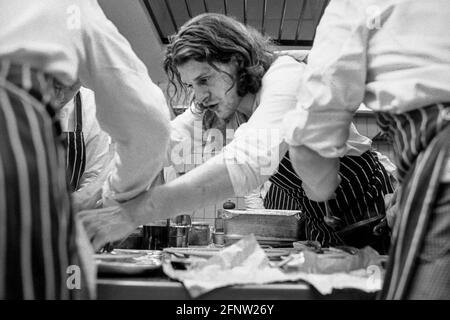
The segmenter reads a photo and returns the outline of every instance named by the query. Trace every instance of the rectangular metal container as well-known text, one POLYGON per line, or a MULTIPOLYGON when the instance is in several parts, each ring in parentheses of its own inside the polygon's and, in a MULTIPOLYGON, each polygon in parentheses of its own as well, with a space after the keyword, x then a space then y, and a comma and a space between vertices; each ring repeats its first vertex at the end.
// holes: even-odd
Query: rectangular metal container
POLYGON ((244 210, 227 210, 223 209, 222 213, 224 232, 226 236, 235 235, 247 235, 253 233, 256 237, 295 241, 299 239, 300 232, 299 229, 299 222, 301 218, 301 211, 281 210, 256 209, 244 210))

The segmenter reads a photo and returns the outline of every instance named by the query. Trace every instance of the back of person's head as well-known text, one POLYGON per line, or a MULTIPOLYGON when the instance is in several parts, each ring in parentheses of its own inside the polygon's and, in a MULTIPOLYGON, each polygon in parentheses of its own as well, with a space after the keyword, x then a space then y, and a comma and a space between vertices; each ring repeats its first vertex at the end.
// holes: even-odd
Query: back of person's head
POLYGON ((239 96, 243 96, 248 93, 257 93, 261 86, 261 80, 274 59, 274 55, 271 41, 256 30, 239 22, 233 18, 221 14, 207 13, 196 16, 184 24, 180 29, 178 33, 170 37, 170 43, 167 48, 164 63, 164 67, 169 79, 168 93, 171 100, 179 98, 178 89, 186 94, 187 90, 183 87, 177 67, 191 60, 208 63, 214 67, 214 63, 230 63, 234 58, 238 65, 238 71, 234 82, 237 86, 239 96))

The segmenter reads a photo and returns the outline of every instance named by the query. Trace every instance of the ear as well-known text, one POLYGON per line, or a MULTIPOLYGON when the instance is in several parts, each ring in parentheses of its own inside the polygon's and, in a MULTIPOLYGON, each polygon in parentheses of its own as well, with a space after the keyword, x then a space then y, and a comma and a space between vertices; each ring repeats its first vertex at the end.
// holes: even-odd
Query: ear
POLYGON ((230 63, 234 65, 238 69, 242 67, 242 60, 238 55, 234 54, 233 54, 231 58, 230 63))
POLYGON ((229 62, 232 67, 235 74, 240 74, 242 70, 244 67, 243 59, 238 55, 234 54, 231 58, 230 62, 229 62))
POLYGON ((72 89, 76 91, 80 90, 80 89, 82 85, 80 78, 79 80, 78 78, 72 87, 72 89))

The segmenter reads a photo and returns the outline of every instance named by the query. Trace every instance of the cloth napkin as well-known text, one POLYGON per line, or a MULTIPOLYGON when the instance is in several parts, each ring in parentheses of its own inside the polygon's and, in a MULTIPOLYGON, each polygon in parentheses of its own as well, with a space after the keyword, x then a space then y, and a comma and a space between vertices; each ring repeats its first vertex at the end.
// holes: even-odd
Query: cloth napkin
MULTIPOLYGON (((340 272, 324 274, 311 273, 305 272, 305 261, 310 269, 308 254, 306 259, 302 252, 290 257, 289 267, 286 272, 280 268, 272 267, 268 258, 264 251, 259 245, 254 235, 250 234, 232 245, 222 250, 217 254, 206 260, 191 264, 187 270, 175 270, 170 262, 163 263, 163 271, 171 278, 182 282, 192 298, 196 298, 203 294, 218 288, 234 285, 253 284, 264 284, 276 282, 285 282, 303 280, 315 287, 322 295, 329 294, 335 289, 354 288, 369 292, 381 290, 383 272, 379 265, 371 265, 348 272, 340 272)), ((376 261, 373 258, 366 261, 376 261)))

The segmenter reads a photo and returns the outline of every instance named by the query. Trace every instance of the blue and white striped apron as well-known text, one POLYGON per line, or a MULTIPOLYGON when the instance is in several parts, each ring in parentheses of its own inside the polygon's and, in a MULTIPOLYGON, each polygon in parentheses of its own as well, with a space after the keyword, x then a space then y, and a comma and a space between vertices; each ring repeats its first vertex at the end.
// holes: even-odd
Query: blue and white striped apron
POLYGON ((326 213, 325 203, 312 201, 308 199, 301 185, 302 181, 295 172, 291 164, 288 152, 283 158, 276 173, 270 178, 271 182, 281 188, 292 198, 296 200, 306 218, 306 239, 320 242, 324 246, 348 245, 358 247, 370 245, 379 251, 386 251, 390 241, 384 236, 377 237, 373 233, 373 229, 385 216, 384 195, 394 192, 387 173, 375 154, 370 151, 367 151, 360 156, 345 156, 340 159, 340 174, 342 181, 336 191, 336 199, 330 200, 328 202, 333 215, 341 219, 343 223, 340 229, 335 230, 326 224, 324 220, 326 213))
POLYGON ((450 153, 450 103, 432 105, 401 114, 377 113, 377 120, 380 126, 392 140, 395 154, 395 161, 398 168, 401 190, 399 208, 399 215, 396 219, 388 265, 380 298, 385 299, 450 299, 450 183, 441 181, 450 153))
MULTIPOLYGON (((0 59, 0 299, 68 299, 80 297, 81 290, 69 290, 67 283, 69 265, 78 266, 82 269, 76 244, 76 230, 74 217, 71 209, 65 171, 64 148, 61 142, 61 129, 53 106, 55 81, 52 77, 23 64, 16 64, 0 59)), ((84 288, 84 273, 81 269, 81 284, 84 288)))

